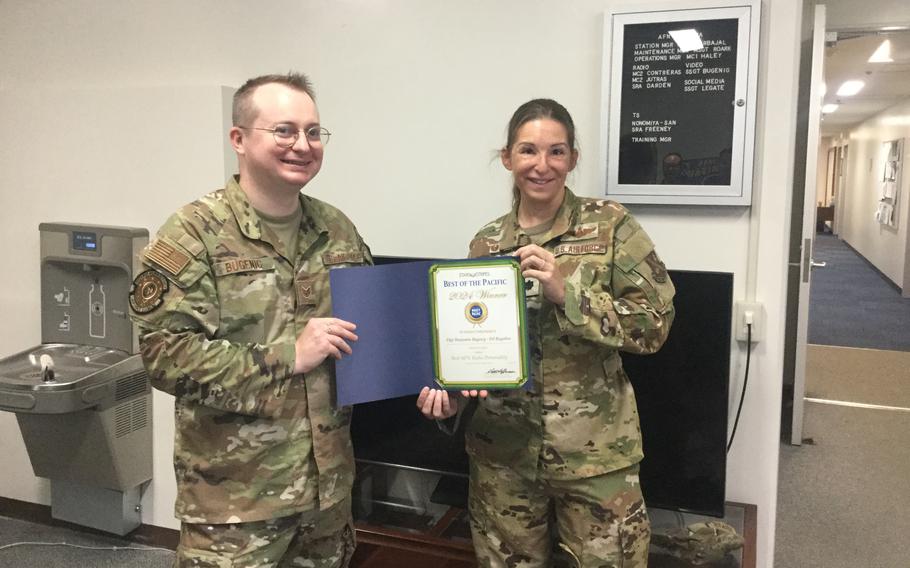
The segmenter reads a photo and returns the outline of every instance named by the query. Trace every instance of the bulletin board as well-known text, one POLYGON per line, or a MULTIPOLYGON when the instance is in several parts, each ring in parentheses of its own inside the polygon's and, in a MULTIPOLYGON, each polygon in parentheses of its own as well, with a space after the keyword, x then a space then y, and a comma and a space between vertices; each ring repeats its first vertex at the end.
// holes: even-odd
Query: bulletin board
POLYGON ((883 165, 880 186, 879 199, 875 213, 875 219, 879 224, 894 228, 897 228, 897 206, 900 193, 904 139, 898 139, 883 143, 882 148, 883 165))
POLYGON ((604 83, 609 85, 603 99, 607 154, 607 196, 625 203, 744 205, 751 204, 760 12, 760 2, 743 2, 725 7, 658 11, 614 11, 605 16, 604 83), (683 41, 685 35, 696 38, 695 44, 683 41))

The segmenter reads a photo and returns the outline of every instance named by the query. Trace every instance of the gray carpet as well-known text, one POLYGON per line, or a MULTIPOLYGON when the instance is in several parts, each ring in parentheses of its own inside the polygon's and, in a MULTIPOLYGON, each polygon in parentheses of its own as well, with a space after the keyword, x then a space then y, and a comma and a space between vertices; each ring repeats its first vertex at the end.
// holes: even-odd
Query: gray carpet
POLYGON ((173 552, 144 547, 118 538, 80 532, 65 527, 54 527, 0 516, 0 568, 28 568, 32 567, 51 568, 116 568, 127 566, 134 568, 172 568, 175 556, 173 552), (120 550, 91 550, 69 546, 26 545, 8 547, 13 543, 65 543, 86 547, 112 548, 117 546, 120 550), (124 547, 136 547, 144 550, 122 550, 124 547))
POLYGON ((808 341, 812 344, 832 345, 890 350, 910 351, 910 298, 903 298, 893 284, 869 265, 867 261, 839 239, 831 235, 818 234, 815 239, 814 260, 827 262, 827 267, 813 269, 811 290, 808 341))
POLYGON ((910 485, 907 480, 910 464, 910 412, 853 408, 806 402, 805 436, 814 439, 814 445, 781 446, 775 559, 775 568, 907 568, 910 564, 910 485))
MULTIPOLYGON (((806 401, 803 436, 813 442, 799 446, 781 445, 774 568, 910 568, 910 545, 905 538, 910 531, 910 412, 840 406, 806 401)), ((806 376, 806 397, 826 400, 910 408, 910 299, 901 298, 899 291, 852 249, 832 235, 817 235, 814 259, 828 264, 812 272, 806 376)))

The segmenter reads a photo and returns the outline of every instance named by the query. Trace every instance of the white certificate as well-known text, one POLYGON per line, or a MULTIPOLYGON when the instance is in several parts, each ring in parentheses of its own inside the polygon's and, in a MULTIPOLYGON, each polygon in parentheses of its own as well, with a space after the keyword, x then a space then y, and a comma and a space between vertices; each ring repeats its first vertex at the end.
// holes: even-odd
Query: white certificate
POLYGON ((443 388, 515 388, 524 384, 528 376, 528 358, 525 310, 524 282, 517 259, 513 257, 433 264, 429 270, 429 287, 436 380, 443 388))

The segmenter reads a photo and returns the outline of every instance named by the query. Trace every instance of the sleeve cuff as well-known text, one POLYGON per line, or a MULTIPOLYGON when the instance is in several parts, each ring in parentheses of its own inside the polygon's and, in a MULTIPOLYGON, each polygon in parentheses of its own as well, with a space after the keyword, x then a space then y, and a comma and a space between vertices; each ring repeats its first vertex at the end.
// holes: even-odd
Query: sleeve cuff
POLYGON ((294 375, 293 371, 296 363, 296 353, 295 342, 274 345, 271 350, 274 359, 278 364, 276 367, 276 372, 274 378, 278 380, 284 380, 289 378, 294 375), (284 372, 279 371, 283 368, 284 372))

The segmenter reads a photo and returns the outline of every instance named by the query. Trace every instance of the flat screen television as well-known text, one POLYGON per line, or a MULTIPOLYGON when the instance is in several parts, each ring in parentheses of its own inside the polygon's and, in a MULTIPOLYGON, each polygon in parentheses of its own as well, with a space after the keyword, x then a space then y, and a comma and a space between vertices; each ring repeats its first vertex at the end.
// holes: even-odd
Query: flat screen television
MULTIPOLYGON (((669 270, 677 291, 675 299, 676 318, 667 341, 657 354, 646 356, 623 355, 624 366, 634 386, 640 414, 645 457, 641 465, 641 483, 648 506, 722 517, 724 513, 729 370, 730 360, 733 275, 728 273, 669 270)), ((441 432, 433 421, 425 419, 416 408, 416 395, 355 405, 351 428, 355 457, 361 463, 379 464, 438 473, 451 477, 466 478, 468 471, 468 459, 464 450, 463 429, 452 437, 441 432)), ((428 259, 377 256, 376 264, 424 260, 428 259)), ((467 503, 464 494, 458 504, 467 503)))

